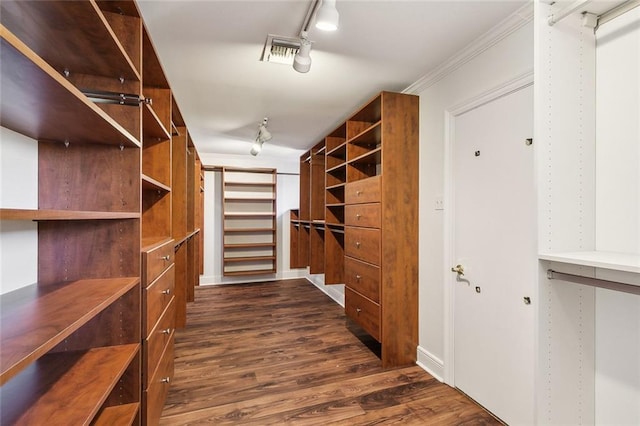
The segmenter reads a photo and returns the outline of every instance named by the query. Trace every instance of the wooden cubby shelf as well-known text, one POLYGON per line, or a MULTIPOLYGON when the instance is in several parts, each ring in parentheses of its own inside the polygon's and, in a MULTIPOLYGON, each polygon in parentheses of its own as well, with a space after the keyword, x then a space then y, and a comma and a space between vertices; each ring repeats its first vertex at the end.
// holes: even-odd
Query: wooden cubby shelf
POLYGON ((56 419, 59 414, 59 400, 65 400, 65 424, 88 424, 97 414, 139 351, 140 343, 96 348, 85 351, 46 354, 28 367, 24 372, 2 387, 2 420, 8 424, 35 424, 56 419), (41 381, 42 377, 49 377, 46 382, 41 381))
POLYGON ((104 220, 127 219, 140 219, 140 213, 136 212, 108 212, 86 211, 57 210, 49 209, 43 209, 39 210, 33 209, 0 209, 0 220, 23 220, 42 221, 71 220, 104 220))
POLYGON ((260 269, 260 270, 238 271, 229 271, 225 272, 226 277, 227 276, 242 276, 259 275, 272 274, 276 273, 276 269, 260 269))
POLYGON ((151 105, 145 104, 143 108, 143 130, 145 142, 150 141, 167 140, 171 138, 171 136, 156 113, 151 105))
POLYGON ((142 188, 149 190, 155 190, 167 193, 171 191, 171 189, 169 186, 162 183, 153 178, 143 174, 141 177, 142 179, 142 188))
POLYGON ((248 262, 261 261, 271 261, 275 260, 275 256, 253 256, 251 257, 225 257, 224 260, 225 263, 248 262))
POLYGON ((36 359, 46 353, 131 289, 136 287, 140 281, 139 277, 80 280, 74 282, 45 286, 32 285, 0 297, 2 312, 0 355, 0 382, 2 386, 36 359))
POLYGON ((140 81, 141 77, 139 70, 117 37, 107 18, 95 1, 27 1, 3 0, 1 8, 2 19, 14 34, 34 49, 36 53, 60 73, 66 68, 77 74, 97 75, 116 78, 121 76, 128 80, 140 81), (65 31, 41 30, 51 27, 51 22, 55 22, 58 29, 63 27, 65 31), (29 20, 23 19, 22 16, 29 16, 29 20), (55 50, 49 47, 55 45, 55 50))
MULTIPOLYGON (((106 113, 92 102, 79 90, 5 28, 0 25, 0 34, 2 38, 0 48, 0 74, 2 90, 0 117, 1 125, 34 139, 64 142, 75 144, 91 143, 121 145, 127 147, 140 147, 140 142, 106 113), (33 99, 38 99, 40 103, 65 107, 47 108, 32 108, 33 99), (60 126, 71 118, 82 126, 60 126)), ((25 2, 29 3, 48 3, 46 2, 25 2)))
POLYGON ((256 243, 234 244, 224 244, 224 248, 226 249, 230 249, 237 248, 237 249, 244 248, 250 248, 271 247, 275 247, 275 243, 271 242, 272 243, 256 243))
POLYGON ((222 231, 226 234, 229 233, 266 233, 268 232, 273 233, 277 232, 274 229, 270 228, 236 228, 238 229, 230 228, 226 228, 222 231))
POLYGON ((138 413, 140 404, 138 403, 130 403, 121 405, 106 407, 101 411, 93 423, 93 426, 102 426, 125 425, 133 424, 138 413))

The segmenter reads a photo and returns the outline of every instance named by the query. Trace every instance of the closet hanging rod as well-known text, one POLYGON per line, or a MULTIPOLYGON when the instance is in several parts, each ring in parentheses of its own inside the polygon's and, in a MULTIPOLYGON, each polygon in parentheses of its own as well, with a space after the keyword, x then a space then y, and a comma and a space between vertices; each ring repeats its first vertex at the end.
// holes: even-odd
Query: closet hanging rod
POLYGON ((547 273, 547 278, 551 280, 560 280, 591 286, 613 290, 638 295, 640 295, 640 286, 595 278, 587 277, 579 275, 558 272, 548 268, 547 273))
POLYGON ((552 26, 560 21, 569 15, 575 12, 584 6, 591 2, 591 0, 577 0, 572 3, 556 13, 549 15, 548 20, 548 25, 552 26))
POLYGON ((598 16, 598 22, 596 30, 602 25, 631 10, 636 7, 640 6, 640 0, 629 0, 603 13, 598 16))

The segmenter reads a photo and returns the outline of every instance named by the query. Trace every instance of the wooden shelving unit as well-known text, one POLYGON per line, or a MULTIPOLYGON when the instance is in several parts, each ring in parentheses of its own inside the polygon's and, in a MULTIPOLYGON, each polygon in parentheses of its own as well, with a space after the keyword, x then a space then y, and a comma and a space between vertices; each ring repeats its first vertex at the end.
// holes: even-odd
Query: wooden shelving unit
POLYGON ((38 282, 1 296, 2 326, 0 363, 2 424, 32 424, 53 419, 64 424, 89 424, 113 413, 130 424, 139 422, 140 384, 141 298, 139 261, 141 218, 141 107, 135 106, 94 104, 82 91, 87 90, 110 91, 121 75, 127 80, 124 90, 129 93, 141 93, 141 57, 134 52, 141 42, 142 25, 139 17, 117 16, 94 2, 35 2, 3 1, 0 6, 1 66, 0 75, 3 92, 0 114, 2 126, 38 141, 38 209, 0 209, 0 220, 38 221, 38 282))
POLYGON ((274 274, 277 268, 276 247, 276 169, 249 169, 223 168, 222 174, 223 178, 223 275, 228 276, 274 274))
POLYGON ((418 237, 417 232, 418 158, 418 102, 415 96, 382 92, 364 106, 300 159, 300 215, 290 212, 292 267, 309 266, 310 273, 324 273, 324 284, 345 284, 345 312, 382 345, 382 366, 392 367, 415 363, 417 345, 418 237), (314 177, 315 153, 324 153, 324 181, 322 187, 314 177), (324 214, 320 215, 317 204, 323 204, 324 214), (323 250, 324 256, 317 255, 323 250))
POLYGON ((0 125, 38 141, 38 208, 0 208, 0 221, 37 221, 37 283, 1 296, 0 372, 2 423, 35 424, 51 419, 63 424, 157 424, 173 372, 173 339, 176 317, 184 318, 186 300, 191 300, 202 266, 201 245, 203 176, 198 154, 184 124, 155 51, 134 1, 63 1, 29 2, 7 0, 0 3, 0 75, 2 88, 0 125), (94 102, 95 93, 130 94, 134 105, 94 102), (185 247, 186 255, 174 266, 174 253, 185 247), (185 136, 176 145, 172 147, 173 129, 185 136), (180 269, 180 286, 176 287, 175 274, 180 269), (180 288, 179 298, 174 297, 176 288, 180 288))

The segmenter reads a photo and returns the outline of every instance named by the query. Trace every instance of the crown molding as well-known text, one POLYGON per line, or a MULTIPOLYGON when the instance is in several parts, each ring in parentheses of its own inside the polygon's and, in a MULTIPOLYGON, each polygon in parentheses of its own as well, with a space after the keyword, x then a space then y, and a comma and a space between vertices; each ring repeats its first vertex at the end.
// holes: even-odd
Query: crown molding
POLYGON ((425 90, 450 74, 482 53, 498 43, 533 20, 534 11, 533 6, 533 2, 529 2, 494 27, 475 41, 434 69, 429 72, 414 83, 402 91, 402 93, 417 94, 425 90))

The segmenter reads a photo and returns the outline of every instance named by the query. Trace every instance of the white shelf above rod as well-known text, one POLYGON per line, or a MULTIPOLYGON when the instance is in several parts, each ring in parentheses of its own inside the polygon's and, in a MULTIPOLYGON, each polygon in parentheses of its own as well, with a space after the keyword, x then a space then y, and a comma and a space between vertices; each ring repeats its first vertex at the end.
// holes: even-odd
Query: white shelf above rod
POLYGON ((577 11, 592 1, 593 0, 576 0, 562 9, 555 13, 549 15, 548 20, 548 25, 552 26, 560 21, 569 15, 577 11))
POLYGON ((547 273, 547 278, 551 280, 560 280, 565 281, 602 288, 638 295, 640 295, 640 286, 639 286, 594 278, 584 276, 558 272, 548 268, 547 273))

